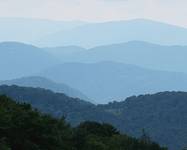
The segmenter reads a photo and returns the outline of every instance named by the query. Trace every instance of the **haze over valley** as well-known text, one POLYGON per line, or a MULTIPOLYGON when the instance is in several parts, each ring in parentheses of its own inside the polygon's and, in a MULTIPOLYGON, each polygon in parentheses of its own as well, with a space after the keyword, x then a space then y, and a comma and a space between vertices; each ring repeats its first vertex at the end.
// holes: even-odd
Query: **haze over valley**
POLYGON ((1 0, 0 5, 0 150, 186 150, 187 146, 187 51, 187 33, 186 8, 187 2, 183 0, 178 1, 144 0, 62 0, 28 1, 20 0, 9 1, 1 0))

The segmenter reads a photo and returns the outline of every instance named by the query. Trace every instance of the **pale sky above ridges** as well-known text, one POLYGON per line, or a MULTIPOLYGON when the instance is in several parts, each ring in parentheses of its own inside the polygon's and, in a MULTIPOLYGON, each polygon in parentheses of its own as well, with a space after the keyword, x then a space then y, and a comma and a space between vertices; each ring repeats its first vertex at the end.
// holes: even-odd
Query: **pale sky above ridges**
POLYGON ((142 18, 155 20, 173 24, 187 27, 187 0, 0 0, 0 17, 16 17, 33 18, 37 18, 57 20, 79 20, 97 22, 103 21, 120 20, 125 20, 138 18, 142 18))

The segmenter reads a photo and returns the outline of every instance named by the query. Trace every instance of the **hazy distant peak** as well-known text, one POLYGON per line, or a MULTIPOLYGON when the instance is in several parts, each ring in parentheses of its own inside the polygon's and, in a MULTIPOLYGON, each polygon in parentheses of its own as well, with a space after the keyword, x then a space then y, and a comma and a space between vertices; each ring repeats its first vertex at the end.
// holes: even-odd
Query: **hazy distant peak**
MULTIPOLYGON (((93 23, 85 24, 82 25, 81 28, 85 28, 83 27, 88 26, 92 25, 91 26, 100 25, 109 24, 107 25, 113 24, 111 25, 118 24, 132 24, 141 25, 139 24, 147 25, 145 24, 150 25, 164 25, 172 27, 175 27, 187 29, 187 28, 183 27, 168 23, 155 20, 140 18, 136 18, 138 19, 123 20, 108 21, 104 22, 97 22, 93 23)), ((76 27, 76 28, 80 28, 81 27, 76 27)))
POLYGON ((18 78, 11 80, 13 81, 17 81, 15 80, 20 81, 18 80, 22 81, 20 80, 25 80, 38 81, 38 82, 43 81, 51 81, 52 83, 52 81, 44 77, 38 76, 29 76, 27 77, 18 78))
POLYGON ((133 40, 135 41, 130 41, 123 44, 127 44, 136 45, 134 44, 141 45, 157 45, 158 47, 158 44, 151 43, 149 42, 143 41, 133 40))
POLYGON ((98 46, 111 44, 116 43, 121 43, 135 40, 140 41, 145 41, 158 44, 165 45, 185 45, 187 37, 187 28, 160 22, 151 20, 141 19, 135 19, 133 20, 129 20, 113 21, 107 22, 93 23, 85 24, 81 26, 77 26, 71 30, 61 31, 57 31, 57 32, 45 37, 38 42, 39 45, 51 46, 66 45, 77 45, 82 47, 91 48, 98 46))
POLYGON ((20 42, 12 41, 6 41, 4 42, 0 42, 0 47, 13 47, 14 49, 22 47, 23 48, 28 47, 37 48, 38 50, 38 47, 34 46, 33 45, 20 42))
POLYGON ((26 77, 18 78, 10 80, 0 81, 0 85, 15 85, 27 87, 36 87, 48 89, 58 93, 63 93, 69 96, 86 100, 89 100, 89 98, 83 94, 78 90, 70 87, 68 85, 61 83, 54 82, 54 81, 44 77, 38 76, 30 76, 26 77))
POLYGON ((104 47, 119 46, 132 45, 133 46, 138 45, 142 45, 140 46, 145 45, 151 45, 160 46, 157 44, 145 41, 135 40, 131 40, 133 41, 123 42, 110 44, 97 46, 89 49, 94 49, 104 47))

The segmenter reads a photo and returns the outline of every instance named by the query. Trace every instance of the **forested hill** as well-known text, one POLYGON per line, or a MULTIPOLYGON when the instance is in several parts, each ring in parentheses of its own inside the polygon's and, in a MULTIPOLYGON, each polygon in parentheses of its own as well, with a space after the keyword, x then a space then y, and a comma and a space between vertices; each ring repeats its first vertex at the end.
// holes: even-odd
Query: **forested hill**
POLYGON ((59 119, 52 118, 51 116, 42 114, 36 110, 33 110, 29 104, 19 104, 13 101, 5 96, 0 96, 0 132, 1 130, 0 139, 0 149, 3 150, 117 150, 121 149, 136 150, 166 150, 166 148, 161 148, 158 144, 151 142, 144 134, 140 140, 123 135, 118 132, 115 128, 108 124, 101 124, 94 122, 89 122, 81 123, 77 128, 72 128, 65 122, 63 118, 59 119))
POLYGON ((26 87, 37 87, 41 88, 48 89, 54 92, 63 93, 70 97, 78 98, 83 99, 88 101, 89 99, 88 97, 83 94, 78 90, 71 87, 65 84, 61 83, 57 83, 49 79, 43 77, 37 76, 28 76, 30 77, 26 77, 18 78, 10 80, 0 81, 0 85, 16 85, 26 87))
POLYGON ((1 94, 5 94, 9 96, 19 102, 25 102, 31 104, 36 108, 37 108, 43 112, 51 114, 56 117, 66 116, 68 120, 68 118, 78 118, 78 114, 75 113, 79 112, 82 113, 82 110, 86 110, 96 106, 88 102, 75 98, 73 98, 69 97, 62 93, 55 93, 49 90, 44 89, 40 88, 24 87, 20 87, 15 85, 11 86, 8 86, 4 85, 0 87, 0 92, 1 94))
POLYGON ((34 107, 38 109, 43 112, 48 113, 54 116, 55 117, 59 117, 63 116, 67 118, 65 119, 73 125, 76 125, 83 121, 89 120, 94 121, 113 123, 117 125, 117 124, 121 123, 114 115, 106 112, 99 109, 97 109, 97 106, 93 104, 76 98, 72 98, 67 96, 62 93, 55 93, 49 90, 44 89, 40 88, 24 87, 20 87, 15 85, 11 86, 3 85, 4 86, 0 86, 0 94, 4 94, 10 97, 19 102, 25 102, 30 104, 34 107))
POLYGON ((167 145, 171 149, 177 150, 187 146, 187 107, 187 92, 162 92, 157 94, 149 95, 145 95, 135 96, 128 98, 124 101, 120 102, 114 102, 107 105, 100 105, 99 107, 106 112, 110 112, 112 114, 116 115, 117 119, 123 120, 125 125, 121 127, 121 129, 131 135, 136 136, 140 136, 142 127, 144 128, 149 135, 156 141, 157 141, 161 144, 167 145))
POLYGON ((110 103, 106 105, 96 105, 83 101, 83 100, 71 98, 63 94, 51 92, 51 91, 38 88, 30 88, 14 86, 0 86, 0 94, 5 94, 19 102, 24 102, 29 103, 43 112, 49 113, 54 116, 57 117, 65 116, 67 121, 73 125, 77 125, 81 122, 86 121, 96 121, 101 123, 103 122, 111 124, 123 133, 136 137, 141 137, 143 128, 152 140, 157 142, 162 145, 169 147, 170 150, 179 150, 187 146, 187 130, 186 126, 187 122, 187 92, 164 92, 151 95, 145 95, 135 96, 128 98, 124 101, 120 102, 116 102, 110 103))

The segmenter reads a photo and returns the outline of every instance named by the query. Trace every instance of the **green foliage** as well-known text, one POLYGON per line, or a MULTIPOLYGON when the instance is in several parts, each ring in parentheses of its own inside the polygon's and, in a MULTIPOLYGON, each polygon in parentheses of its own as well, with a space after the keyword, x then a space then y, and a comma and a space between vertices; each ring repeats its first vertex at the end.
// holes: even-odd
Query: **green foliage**
POLYGON ((49 90, 44 89, 40 88, 23 87, 19 87, 14 85, 13 86, 9 86, 3 85, 5 86, 0 86, 0 94, 4 94, 10 97, 16 101, 21 103, 25 102, 30 104, 35 108, 36 108, 45 113, 48 113, 55 117, 59 117, 65 116, 68 121, 73 119, 74 121, 71 122, 79 124, 81 119, 82 113, 83 115, 86 110, 90 110, 93 106, 94 108, 96 106, 88 102, 81 100, 77 98, 73 98, 69 97, 64 94, 60 93, 55 93, 49 90))
POLYGON ((150 143, 151 141, 151 140, 150 136, 146 133, 145 129, 142 130, 142 136, 141 134, 140 140, 145 143, 150 143))
POLYGON ((132 150, 165 150, 165 148, 159 148, 161 147, 157 144, 153 142, 149 141, 150 142, 145 142, 141 139, 137 139, 129 137, 130 136, 120 134, 116 129, 111 126, 107 124, 101 124, 94 122, 83 122, 85 123, 81 123, 76 129, 75 135, 76 147, 78 147, 78 149, 85 150, 132 150))
POLYGON ((127 150, 166 150, 153 142, 146 143, 134 138, 131 138, 125 135, 120 134, 114 127, 108 124, 102 124, 95 122, 85 122, 74 128, 70 127, 65 121, 64 118, 56 119, 48 115, 42 114, 36 110, 33 110, 31 106, 27 104, 19 104, 13 101, 5 96, 0 96, 0 150, 127 150))
MULTIPOLYGON (((121 132, 132 136, 138 138, 143 138, 142 131, 143 128, 147 130, 145 132, 147 140, 151 137, 151 140, 155 141, 162 145, 167 147, 172 150, 176 150, 184 148, 186 146, 187 136, 187 130, 186 126, 187 122, 187 92, 165 92, 149 95, 151 94, 145 95, 135 96, 128 98, 124 101, 119 102, 115 102, 103 105, 95 105, 82 100, 69 97, 63 94, 51 92, 52 91, 39 88, 32 88, 13 86, 0 86, 0 94, 5 94, 18 102, 25 102, 30 104, 42 112, 50 114, 54 117, 58 117, 65 116, 67 122, 74 126, 74 127, 85 121, 90 121, 103 122, 111 124, 121 132)), ((103 134, 103 128, 100 134, 103 134)), ((8 120, 7 118, 4 120, 8 120)))
MULTIPOLYGON (((137 96, 133 96, 128 98, 124 101, 119 102, 115 102, 104 105, 99 105, 100 109, 104 110, 109 113, 115 115, 118 119, 123 121, 116 126, 119 130, 133 136, 143 138, 143 141, 149 141, 151 136, 151 140, 158 142, 158 143, 168 147, 168 149, 177 150, 181 149, 186 146, 187 140, 187 127, 186 129, 187 121, 187 92, 159 92, 161 93, 143 95, 137 96), (145 130, 142 136, 142 131, 143 127, 145 130)), ((112 121, 111 124, 116 125, 112 121)))
POLYGON ((69 126, 65 123, 63 119, 58 120, 51 117, 47 115, 43 115, 38 112, 39 111, 33 110, 32 110, 31 106, 27 104, 19 104, 19 105, 15 103, 3 95, 0 99, 0 128, 1 138, 4 137, 6 138, 6 142, 10 145, 13 150, 54 150, 65 149, 67 144, 69 144, 69 139, 71 139, 72 133, 72 132, 69 126))

